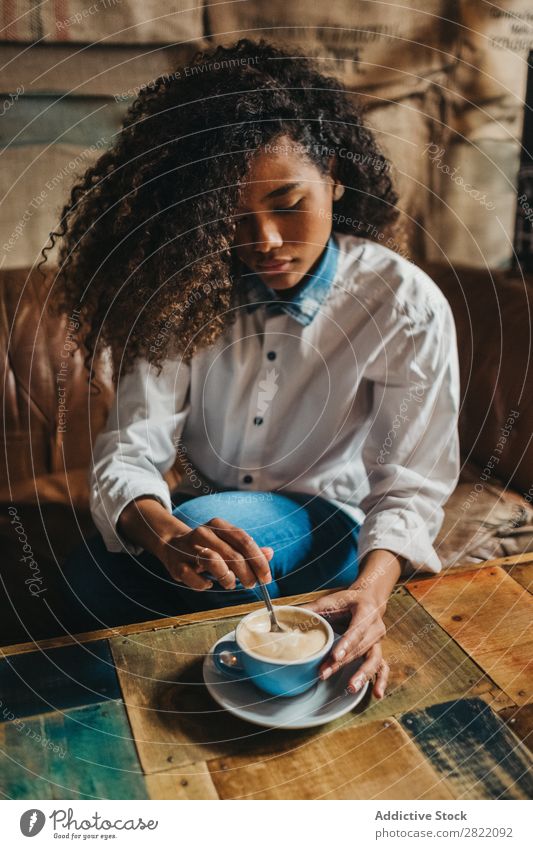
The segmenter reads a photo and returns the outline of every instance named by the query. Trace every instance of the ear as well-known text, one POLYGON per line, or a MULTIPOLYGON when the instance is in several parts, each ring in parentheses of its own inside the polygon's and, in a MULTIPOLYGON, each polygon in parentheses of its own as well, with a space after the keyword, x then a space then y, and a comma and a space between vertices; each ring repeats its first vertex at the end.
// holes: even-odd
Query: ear
POLYGON ((343 195, 345 191, 345 188, 340 181, 338 177, 338 165, 337 156, 332 156, 330 164, 330 177, 334 184, 333 193, 333 200, 336 201, 340 199, 343 195))

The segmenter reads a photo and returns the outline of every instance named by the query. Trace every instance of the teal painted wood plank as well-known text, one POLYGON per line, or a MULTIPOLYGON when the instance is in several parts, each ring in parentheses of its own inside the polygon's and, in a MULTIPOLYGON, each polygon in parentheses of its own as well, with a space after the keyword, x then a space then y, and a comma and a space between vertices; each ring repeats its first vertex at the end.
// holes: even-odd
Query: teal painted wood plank
POLYGON ((123 703, 117 700, 70 710, 64 713, 50 713, 28 719, 20 719, 0 725, 0 794, 6 799, 86 799, 144 799, 148 796, 123 703))
POLYGON ((528 751, 485 702, 479 699, 464 699, 435 705, 422 710, 406 713, 399 717, 401 724, 430 761, 433 767, 450 785, 457 798, 474 799, 531 799, 533 792, 533 760, 528 751))
POLYGON ((107 639, 85 644, 78 644, 6 657, 0 661, 0 722, 39 714, 50 711, 58 711, 101 702, 106 699, 119 699, 121 694, 113 660, 107 639))

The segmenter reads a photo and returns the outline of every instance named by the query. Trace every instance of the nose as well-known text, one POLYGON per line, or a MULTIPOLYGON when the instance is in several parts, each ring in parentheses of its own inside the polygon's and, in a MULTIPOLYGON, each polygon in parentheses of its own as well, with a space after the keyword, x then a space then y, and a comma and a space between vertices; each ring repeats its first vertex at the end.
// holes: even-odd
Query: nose
POLYGON ((259 214, 255 216, 253 224, 253 248, 256 252, 267 254, 283 245, 283 239, 276 222, 270 216, 259 214))

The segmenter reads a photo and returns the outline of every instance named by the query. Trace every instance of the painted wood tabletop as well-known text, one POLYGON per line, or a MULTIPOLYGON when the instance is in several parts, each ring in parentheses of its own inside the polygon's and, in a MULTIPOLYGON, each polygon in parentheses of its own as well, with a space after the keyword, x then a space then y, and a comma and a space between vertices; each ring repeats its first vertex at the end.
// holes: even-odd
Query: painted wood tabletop
MULTIPOLYGON (((342 718, 316 729, 292 732, 261 728, 232 717, 211 699, 202 681, 202 661, 215 640, 232 630, 241 616, 259 604, 207 612, 0 649, 0 791, 4 798, 81 799, 151 798, 156 799, 374 799, 531 798, 533 787, 533 676, 532 671, 533 553, 463 567, 398 584, 387 608, 384 652, 392 667, 387 697, 379 702, 367 693, 361 704, 342 718)), ((317 593, 280 601, 300 604, 324 593, 317 593)))

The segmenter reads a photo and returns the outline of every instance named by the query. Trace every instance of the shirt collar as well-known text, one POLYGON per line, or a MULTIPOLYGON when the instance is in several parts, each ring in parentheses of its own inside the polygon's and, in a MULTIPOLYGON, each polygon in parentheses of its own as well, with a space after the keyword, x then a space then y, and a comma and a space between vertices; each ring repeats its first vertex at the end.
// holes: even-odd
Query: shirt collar
POLYGON ((257 274, 250 273, 243 277, 246 291, 245 298, 247 303, 246 308, 248 313, 254 312, 260 305, 265 304, 268 313, 273 314, 282 311, 290 315, 303 326, 310 324, 324 302, 336 274, 339 250, 332 233, 330 237, 317 267, 294 296, 288 300, 279 298, 277 292, 266 285, 257 274))

